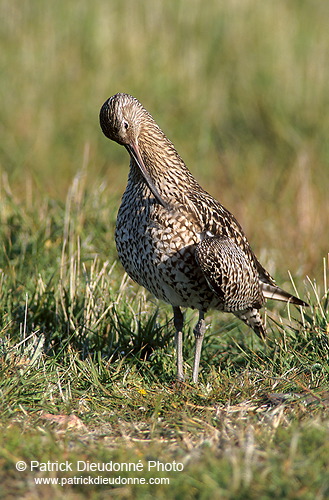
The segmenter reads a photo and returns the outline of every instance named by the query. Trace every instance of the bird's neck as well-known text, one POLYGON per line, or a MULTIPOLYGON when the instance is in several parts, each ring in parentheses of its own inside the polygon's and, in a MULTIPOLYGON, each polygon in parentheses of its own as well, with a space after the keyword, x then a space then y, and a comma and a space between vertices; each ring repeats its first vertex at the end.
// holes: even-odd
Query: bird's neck
MULTIPOLYGON (((142 128, 138 141, 139 150, 148 174, 153 184, 163 200, 170 205, 174 200, 181 203, 182 197, 189 188, 199 186, 173 145, 155 123, 152 128, 149 126, 146 133, 142 128)), ((131 165, 130 179, 134 182, 143 183, 147 183, 134 160, 132 160, 131 165)))

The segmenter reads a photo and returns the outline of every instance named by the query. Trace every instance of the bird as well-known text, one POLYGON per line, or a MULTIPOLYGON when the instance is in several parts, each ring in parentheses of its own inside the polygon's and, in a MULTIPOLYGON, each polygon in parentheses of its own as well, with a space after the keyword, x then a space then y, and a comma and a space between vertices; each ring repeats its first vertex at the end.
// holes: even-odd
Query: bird
POLYGON ((99 118, 102 131, 106 137, 125 147, 130 157, 128 181, 117 216, 115 238, 118 256, 127 274, 156 297, 172 306, 175 333, 177 381, 184 382, 183 355, 183 331, 184 317, 181 309, 191 308, 199 311, 198 320, 193 330, 195 337, 195 349, 192 376, 193 383, 198 384, 199 368, 203 338, 206 330, 205 315, 208 310, 217 310, 232 313, 246 324, 261 338, 265 340, 266 330, 260 311, 268 298, 307 307, 306 302, 281 289, 255 256, 239 222, 226 208, 201 187, 186 165, 173 144, 166 136, 151 115, 136 98, 126 93, 117 93, 105 101, 100 110, 99 118))

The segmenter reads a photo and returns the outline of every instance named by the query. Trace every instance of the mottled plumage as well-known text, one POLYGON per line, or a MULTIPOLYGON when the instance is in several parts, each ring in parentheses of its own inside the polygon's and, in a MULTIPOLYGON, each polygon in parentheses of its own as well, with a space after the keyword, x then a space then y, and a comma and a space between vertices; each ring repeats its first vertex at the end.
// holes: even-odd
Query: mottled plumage
POLYGON ((240 225, 231 213, 201 187, 188 169, 172 144, 138 100, 129 95, 120 93, 113 96, 105 102, 100 111, 100 122, 102 130, 107 137, 125 146, 130 155, 130 170, 127 185, 118 214, 115 237, 119 257, 126 271, 132 279, 161 299, 173 306, 177 351, 177 376, 183 380, 182 337, 183 318, 180 307, 199 309, 199 320, 194 330, 196 338, 196 349, 193 372, 193 381, 197 382, 202 341, 205 329, 204 314, 209 309, 231 312, 245 322, 261 337, 265 337, 265 330, 259 310, 264 304, 266 298, 273 298, 303 306, 307 304, 279 288, 269 274, 261 265, 252 251, 240 225))

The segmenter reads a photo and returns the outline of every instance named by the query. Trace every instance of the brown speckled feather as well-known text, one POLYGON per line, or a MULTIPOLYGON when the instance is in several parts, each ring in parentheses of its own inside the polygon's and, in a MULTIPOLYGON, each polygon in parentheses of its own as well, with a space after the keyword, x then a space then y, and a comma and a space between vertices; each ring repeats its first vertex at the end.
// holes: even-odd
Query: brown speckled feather
POLYGON ((126 94, 116 94, 105 102, 100 111, 100 123, 105 136, 125 146, 131 157, 128 181, 118 214, 115 237, 119 258, 130 277, 159 298, 171 304, 174 310, 178 351, 178 377, 183 379, 181 348, 181 337, 182 317, 179 307, 190 307, 200 310, 200 318, 195 331, 197 342, 193 379, 196 381, 204 327, 203 313, 210 309, 232 312, 250 326, 260 336, 265 337, 265 330, 259 311, 268 297, 291 302, 298 305, 306 305, 303 301, 280 289, 269 274, 257 260, 241 227, 233 215, 199 185, 172 144, 138 100, 126 94))

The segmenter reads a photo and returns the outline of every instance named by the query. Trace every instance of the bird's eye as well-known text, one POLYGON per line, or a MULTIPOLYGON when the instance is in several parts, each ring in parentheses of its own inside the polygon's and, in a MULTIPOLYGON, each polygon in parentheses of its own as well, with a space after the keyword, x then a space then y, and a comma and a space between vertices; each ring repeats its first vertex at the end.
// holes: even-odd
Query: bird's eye
POLYGON ((129 125, 127 121, 124 121, 123 124, 125 129, 127 130, 129 127, 129 125))

